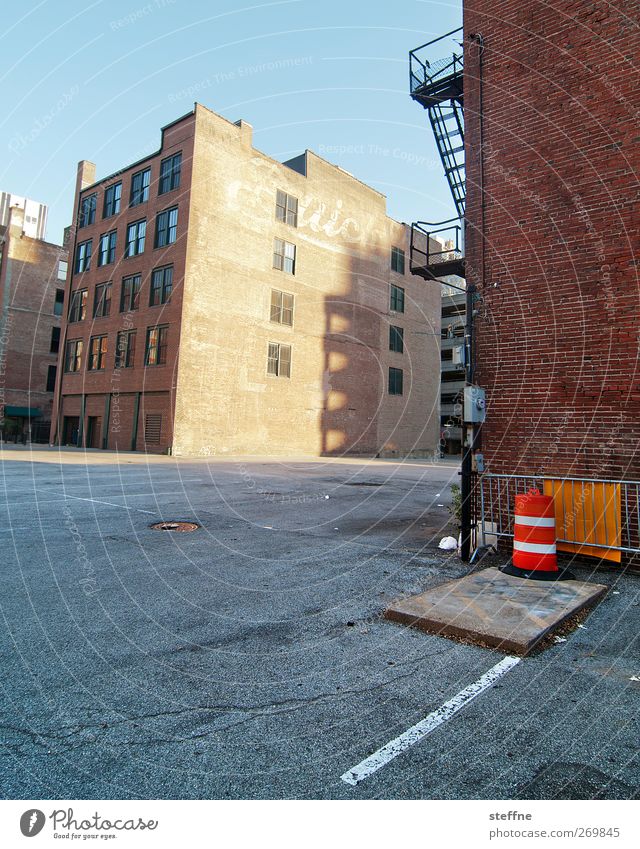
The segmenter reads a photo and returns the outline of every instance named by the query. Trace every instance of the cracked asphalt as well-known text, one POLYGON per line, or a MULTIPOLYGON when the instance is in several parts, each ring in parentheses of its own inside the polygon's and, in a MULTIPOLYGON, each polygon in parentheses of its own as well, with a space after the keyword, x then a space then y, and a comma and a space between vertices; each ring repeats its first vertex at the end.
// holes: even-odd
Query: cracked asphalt
POLYGON ((341 782, 340 775, 475 681, 503 657, 502 653, 407 629, 380 618, 387 602, 468 573, 468 567, 436 547, 449 526, 450 484, 458 480, 455 466, 420 461, 176 458, 16 447, 2 451, 1 579, 0 790, 4 798, 105 799, 156 798, 632 798, 638 786, 639 576, 612 569, 594 574, 585 566, 574 567, 580 578, 608 584, 611 592, 566 641, 527 659, 448 722, 356 787, 341 782), (192 534, 154 531, 148 525, 161 520, 193 520, 202 526, 192 534))

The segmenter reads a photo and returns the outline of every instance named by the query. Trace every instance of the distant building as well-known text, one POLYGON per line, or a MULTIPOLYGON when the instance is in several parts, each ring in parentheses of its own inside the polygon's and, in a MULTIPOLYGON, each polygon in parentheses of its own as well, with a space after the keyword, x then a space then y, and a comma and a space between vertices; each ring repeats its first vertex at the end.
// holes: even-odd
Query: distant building
MULTIPOLYGON (((450 455, 462 454, 462 419, 465 378, 464 336, 466 319, 466 293, 449 285, 443 279, 441 287, 442 305, 441 346, 441 448, 443 453, 450 455)), ((461 278, 454 278, 454 287, 463 287, 465 281, 461 278)))
MULTIPOLYGON (((46 220, 46 207, 39 206, 42 211, 34 217, 31 201, 2 212, 4 224, 0 228, 0 432, 5 441, 48 441, 49 435, 60 339, 60 329, 67 269, 67 252, 65 248, 28 235, 34 232, 44 232, 43 224, 46 220)), ((3 202, 7 195, 2 193, 3 202)))
POLYGON ((438 449, 439 427, 440 292, 408 273, 409 228, 387 217, 385 196, 309 151, 281 164, 252 147, 252 127, 242 120, 233 124, 196 103, 195 110, 163 128, 160 151, 97 182, 93 163, 80 162, 75 204, 72 273, 66 290, 62 367, 52 439, 58 443, 189 455, 366 453, 386 456, 431 455, 438 449))
POLYGON ((46 205, 33 200, 5 192, 0 192, 0 227, 8 227, 11 208, 18 208, 24 211, 23 234, 31 238, 45 240, 48 209, 46 205))

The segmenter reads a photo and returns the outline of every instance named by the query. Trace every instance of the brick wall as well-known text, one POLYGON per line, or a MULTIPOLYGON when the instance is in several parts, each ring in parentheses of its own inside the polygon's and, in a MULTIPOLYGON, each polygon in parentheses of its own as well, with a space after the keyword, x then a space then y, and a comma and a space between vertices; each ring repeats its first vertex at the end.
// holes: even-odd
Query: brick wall
POLYGON ((640 374, 638 355, 640 192, 638 178, 640 166, 640 73, 633 59, 640 54, 640 2, 630 0, 618 9, 604 1, 476 0, 465 4, 465 117, 467 156, 467 278, 481 284, 477 323, 477 381, 487 389, 488 412, 481 443, 491 472, 639 478, 640 374), (480 121, 480 53, 470 37, 479 32, 483 37, 482 77, 483 127, 480 121), (481 185, 484 178, 484 244, 479 236, 482 223, 481 185), (485 173, 481 174, 481 131, 485 173))
POLYGON ((83 322, 65 322, 65 342, 81 338, 84 345, 81 370, 76 373, 63 373, 57 427, 61 434, 65 416, 75 415, 76 397, 86 396, 83 430, 86 438, 89 424, 88 417, 101 417, 100 427, 110 413, 101 444, 92 447, 102 447, 106 435, 107 447, 130 451, 136 427, 135 422, 136 396, 140 396, 138 401, 137 448, 158 452, 167 451, 173 442, 173 398, 179 346, 182 303, 182 285, 188 225, 194 122, 191 115, 164 128, 159 152, 96 183, 93 163, 80 163, 74 219, 77 223, 79 199, 95 194, 97 198, 95 222, 87 226, 73 228, 74 240, 70 263, 70 278, 65 301, 66 317, 72 293, 79 289, 88 289, 87 314, 83 322), (166 364, 144 367, 144 359, 147 328, 156 325, 168 325, 166 364), (154 248, 155 221, 158 213, 172 206, 179 207, 176 243, 160 248, 154 248), (150 307, 150 284, 153 268, 173 265, 173 289, 169 303, 150 307), (180 187, 159 196, 158 183, 161 159, 182 152, 180 187), (134 367, 115 369, 115 359, 118 331, 136 330, 134 367), (147 227, 144 252, 131 258, 123 256, 128 224, 145 219, 147 227), (122 278, 138 274, 142 277, 138 309, 120 311, 122 278), (87 360, 91 336, 107 335, 108 347, 104 371, 87 371, 87 360), (130 207, 132 174, 148 168, 152 169, 149 196, 146 202, 130 207), (113 230, 117 233, 115 262, 99 267, 97 262, 100 235, 113 230), (92 314, 96 285, 111 282, 111 304, 108 316, 94 318, 92 314), (144 440, 144 409, 162 414, 160 442, 146 444, 144 440), (105 218, 103 212, 105 191, 115 183, 122 183, 121 205, 119 214, 105 218), (75 245, 88 239, 92 240, 92 258, 89 270, 79 273, 74 272, 75 245))
POLYGON ((0 374, 2 386, 1 420, 6 406, 26 407, 40 409, 42 417, 33 421, 50 421, 52 413, 53 391, 47 389, 48 367, 56 367, 57 353, 51 351, 53 328, 60 328, 61 318, 55 314, 56 289, 64 289, 66 279, 59 277, 59 262, 67 260, 67 252, 63 247, 24 235, 22 230, 24 210, 13 207, 8 228, 1 228, 2 252, 0 262, 0 306, 3 367, 0 374))
POLYGON ((250 125, 235 126, 198 105, 180 356, 176 396, 175 453, 321 454, 434 452, 438 437, 439 333, 439 292, 408 273, 408 228, 387 217, 384 196, 307 150, 305 176, 253 149, 250 125), (268 342, 292 346, 291 378, 273 377, 267 373, 268 342), (293 328, 270 322, 271 289, 294 295, 293 328), (296 274, 287 274, 272 267, 274 237, 296 244, 296 274), (275 207, 278 188, 299 199, 297 227, 276 220, 275 207), (392 316, 389 310, 389 289, 392 281, 405 288, 405 313, 392 316), (392 398, 387 392, 388 366, 404 369, 404 395, 392 398), (389 321, 405 328, 405 350, 402 355, 389 352, 389 321), (405 249, 407 270, 401 275, 390 270, 391 245, 405 249))

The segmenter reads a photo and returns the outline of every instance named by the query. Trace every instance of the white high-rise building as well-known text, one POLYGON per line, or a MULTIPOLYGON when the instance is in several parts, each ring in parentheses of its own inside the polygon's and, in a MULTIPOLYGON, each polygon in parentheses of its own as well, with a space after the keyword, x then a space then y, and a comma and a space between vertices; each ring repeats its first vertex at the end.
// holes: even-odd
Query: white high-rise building
POLYGON ((0 226, 7 226, 9 219, 9 211, 11 207, 18 207, 24 210, 24 223, 23 230, 24 234, 32 238, 44 240, 46 228, 48 210, 47 206, 36 201, 6 192, 0 192, 0 226))

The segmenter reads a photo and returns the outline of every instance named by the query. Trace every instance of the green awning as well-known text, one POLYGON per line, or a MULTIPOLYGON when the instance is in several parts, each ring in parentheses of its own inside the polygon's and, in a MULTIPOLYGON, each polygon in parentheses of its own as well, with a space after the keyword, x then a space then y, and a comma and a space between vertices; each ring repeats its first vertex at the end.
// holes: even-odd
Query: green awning
POLYGON ((5 417, 14 417, 35 418, 42 417, 42 411, 38 408, 33 408, 5 405, 4 412, 5 417))

